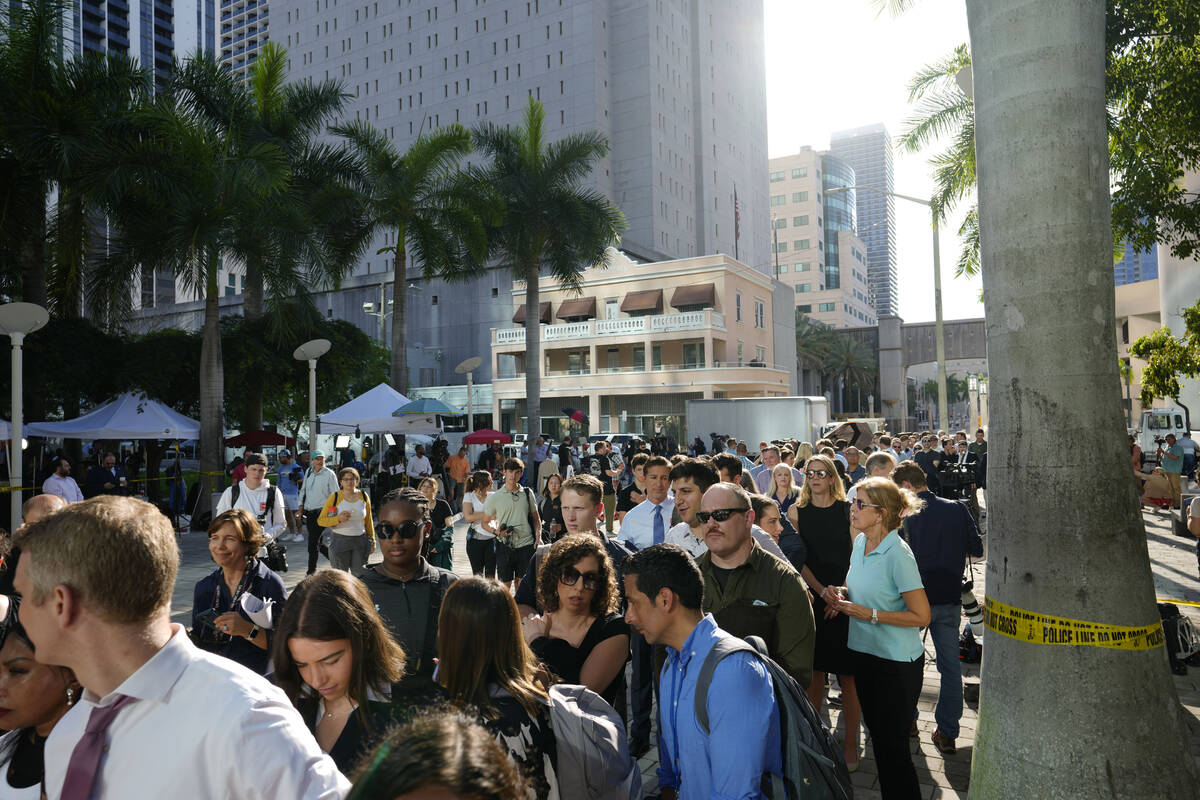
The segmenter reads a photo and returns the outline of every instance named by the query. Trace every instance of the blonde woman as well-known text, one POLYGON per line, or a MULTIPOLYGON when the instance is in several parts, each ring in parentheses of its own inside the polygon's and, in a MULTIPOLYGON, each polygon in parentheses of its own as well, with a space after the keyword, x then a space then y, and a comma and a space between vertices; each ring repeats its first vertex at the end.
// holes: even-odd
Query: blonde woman
POLYGON ((795 485, 791 466, 781 462, 774 467, 770 486, 768 488, 768 496, 775 500, 779 507, 781 513, 786 516, 794 504, 799 500, 801 489, 795 485))
POLYGON ((913 553, 898 532, 902 517, 920 511, 925 503, 887 478, 874 477, 860 482, 851 510, 851 526, 860 532, 855 539, 845 586, 827 586, 829 606, 849 619, 849 645, 863 716, 870 735, 883 796, 916 797, 921 793, 910 751, 909 731, 922 685, 925 652, 918 629, 930 624, 931 610, 913 553))
POLYGON ((855 687, 852 662, 848 648, 848 619, 829 606, 827 586, 842 586, 846 577, 853 545, 849 521, 849 505, 845 498, 845 489, 833 459, 823 455, 816 455, 806 461, 805 482, 798 499, 789 511, 789 519, 804 543, 806 553, 801 575, 813 595, 813 610, 816 626, 812 679, 808 689, 809 699, 819 714, 826 692, 826 673, 837 674, 842 691, 843 720, 845 724, 844 753, 848 768, 857 769, 860 713, 855 687))

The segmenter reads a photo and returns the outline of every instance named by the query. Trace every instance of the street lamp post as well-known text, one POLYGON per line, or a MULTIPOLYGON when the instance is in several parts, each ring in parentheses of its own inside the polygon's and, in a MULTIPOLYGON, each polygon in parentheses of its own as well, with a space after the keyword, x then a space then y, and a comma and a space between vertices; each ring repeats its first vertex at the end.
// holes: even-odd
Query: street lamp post
POLYGON ((389 301, 385 300, 385 288, 388 281, 380 281, 379 289, 380 293, 380 300, 378 306, 378 310, 376 310, 376 304, 369 302, 364 302, 362 306, 364 313, 370 316, 374 316, 378 317, 379 340, 381 345, 386 346, 385 331, 385 325, 386 317, 392 313, 392 307, 395 301, 389 301))
POLYGON ((310 453, 317 449, 316 378, 316 365, 319 358, 328 352, 332 343, 326 339, 314 339, 306 342, 298 347, 294 352, 294 358, 301 361, 307 361, 309 373, 309 410, 310 438, 309 449, 310 453))
POLYGON ((978 426, 979 422, 978 418, 980 379, 980 375, 973 373, 968 373, 968 411, 969 423, 966 427, 978 426))
POLYGON ((12 347, 11 366, 11 404, 12 408, 11 437, 9 442, 11 499, 10 532, 14 532, 21 526, 22 496, 20 489, 22 482, 23 398, 23 382, 22 345, 25 336, 40 329, 48 322, 49 316, 45 309, 35 304, 19 302, 0 305, 0 332, 9 335, 12 347))
MULTIPOLYGON (((938 214, 931 201, 912 196, 897 193, 871 186, 833 187, 826 190, 826 195, 854 191, 870 191, 923 205, 930 209, 932 221, 935 318, 935 341, 937 365, 938 405, 938 422, 948 430, 948 401, 944 330, 940 262, 940 244, 938 214)), ((938 425, 930 425, 936 430, 938 425)))

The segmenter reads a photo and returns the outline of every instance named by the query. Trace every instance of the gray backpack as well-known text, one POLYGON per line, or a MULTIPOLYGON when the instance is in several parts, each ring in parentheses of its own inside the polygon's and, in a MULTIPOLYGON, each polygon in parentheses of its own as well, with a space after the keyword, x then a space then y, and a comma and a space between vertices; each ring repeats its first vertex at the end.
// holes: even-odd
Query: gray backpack
POLYGON ((551 721, 557 752, 556 774, 559 785, 559 796, 573 800, 584 798, 622 800, 642 797, 640 767, 630 752, 623 722, 612 707, 596 693, 583 686, 559 684, 550 687, 551 721))

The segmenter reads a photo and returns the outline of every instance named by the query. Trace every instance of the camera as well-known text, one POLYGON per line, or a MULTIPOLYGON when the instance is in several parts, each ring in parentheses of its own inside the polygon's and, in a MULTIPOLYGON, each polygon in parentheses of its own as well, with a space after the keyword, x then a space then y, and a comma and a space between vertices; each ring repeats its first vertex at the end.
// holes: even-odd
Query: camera
POLYGON ((961 589, 961 604, 972 630, 972 635, 983 636, 983 613, 973 592, 973 580, 964 578, 961 589))

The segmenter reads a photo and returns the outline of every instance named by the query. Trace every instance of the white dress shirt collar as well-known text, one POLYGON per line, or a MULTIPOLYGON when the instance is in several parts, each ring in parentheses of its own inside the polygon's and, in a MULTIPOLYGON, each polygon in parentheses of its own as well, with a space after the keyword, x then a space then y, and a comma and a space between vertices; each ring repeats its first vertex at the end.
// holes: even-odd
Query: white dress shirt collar
POLYGON ((117 695, 129 696, 142 701, 162 702, 183 673, 189 663, 199 651, 192 643, 182 625, 171 623, 172 635, 164 646, 124 681, 114 691, 103 697, 99 697, 86 688, 81 696, 83 700, 94 706, 106 706, 115 701, 117 695))

